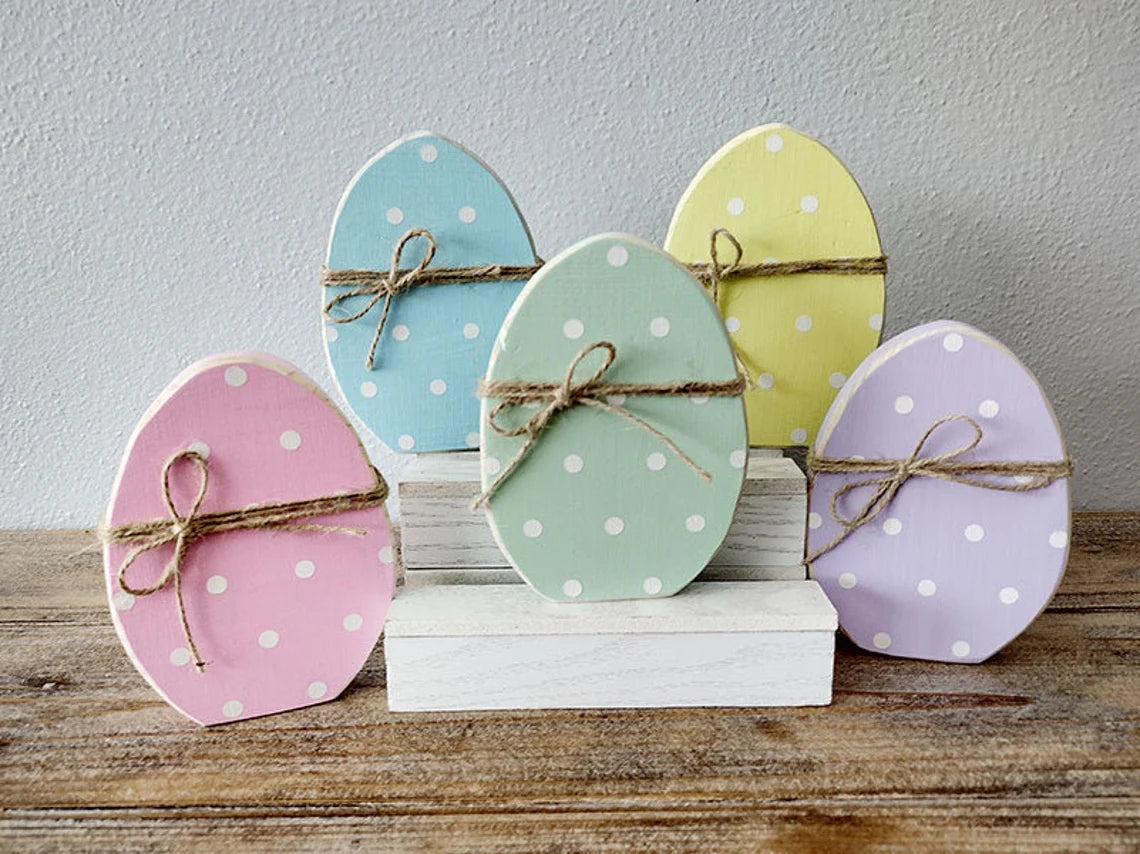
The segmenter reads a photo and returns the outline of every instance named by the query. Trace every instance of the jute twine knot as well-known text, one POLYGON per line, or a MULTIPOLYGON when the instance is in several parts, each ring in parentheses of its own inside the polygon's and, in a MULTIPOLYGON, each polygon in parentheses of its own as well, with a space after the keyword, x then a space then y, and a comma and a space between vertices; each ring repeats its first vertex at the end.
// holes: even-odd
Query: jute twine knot
POLYGON ((510 380, 479 383, 477 395, 484 398, 496 398, 499 402, 488 412, 487 425, 502 437, 527 437, 497 477, 472 504, 473 509, 485 504, 514 472, 533 448, 555 414, 579 405, 590 407, 619 417, 641 428, 659 440, 703 481, 710 482, 712 477, 662 431, 635 414, 610 402, 607 397, 632 395, 728 397, 741 395, 747 385, 741 375, 729 381, 688 381, 673 383, 609 383, 602 380, 617 358, 616 346, 608 341, 598 341, 585 346, 571 359, 562 379, 556 383, 510 380), (524 423, 516 427, 505 427, 499 423, 500 416, 508 409, 529 404, 546 402, 524 423), (597 350, 605 353, 601 364, 585 379, 575 380, 576 373, 586 357, 597 350))
POLYGON ((961 459, 977 448, 983 438, 982 428, 973 418, 959 413, 938 419, 923 434, 909 455, 902 459, 836 458, 816 455, 809 451, 806 464, 813 476, 823 473, 855 473, 882 474, 877 477, 846 483, 832 495, 829 506, 831 518, 843 528, 834 538, 806 558, 804 563, 808 565, 837 546, 858 529, 874 520, 888 507, 902 487, 913 477, 932 478, 984 489, 1011 492, 1027 492, 1045 487, 1057 480, 1071 476, 1074 467, 1071 458, 1054 461, 977 461, 961 459), (970 441, 942 454, 923 456, 923 449, 930 438, 945 425, 961 421, 972 428, 974 435, 970 441), (872 487, 870 497, 850 516, 843 515, 838 505, 852 491, 872 487))
POLYGON ((124 592, 137 597, 149 596, 173 585, 179 618, 195 668, 201 673, 207 665, 200 654, 188 621, 182 591, 182 577, 186 555, 192 544, 210 535, 237 530, 311 531, 363 536, 367 533, 361 528, 306 523, 300 524, 297 520, 381 505, 388 497, 388 487, 382 476, 373 468, 374 486, 366 490, 297 501, 251 505, 239 510, 205 513, 199 511, 208 489, 209 467, 206 458, 196 451, 183 450, 166 459, 161 476, 162 497, 170 518, 100 528, 99 534, 103 544, 128 544, 132 546, 115 572, 118 585, 124 592), (172 543, 175 548, 160 577, 152 585, 135 587, 127 579, 127 572, 142 554, 172 543), (197 493, 185 513, 178 511, 171 495, 171 470, 181 460, 195 465, 199 480, 197 493))
MULTIPOLYGON (((453 267, 430 267, 437 248, 437 241, 427 228, 412 228, 405 232, 395 245, 388 270, 322 268, 320 279, 321 287, 349 287, 353 289, 334 295, 324 306, 323 315, 330 323, 345 324, 361 319, 383 300, 383 308, 366 356, 365 365, 369 371, 374 369, 376 352, 395 297, 415 287, 431 285, 526 280, 543 268, 544 262, 539 258, 535 264, 521 265, 501 264, 453 267), (428 242, 423 257, 413 268, 400 268, 404 248, 416 237, 423 237, 428 242), (369 298, 362 309, 350 314, 337 314, 334 310, 345 301, 361 296, 369 298)), ((886 256, 743 264, 743 246, 727 228, 716 228, 710 234, 710 262, 697 262, 684 265, 690 272, 709 287, 714 301, 718 304, 720 282, 736 277, 754 278, 816 273, 847 275, 885 274, 886 256), (717 237, 723 237, 731 243, 736 257, 730 264, 719 263, 717 237)), ((738 365, 752 389, 751 378, 737 354, 738 365)))

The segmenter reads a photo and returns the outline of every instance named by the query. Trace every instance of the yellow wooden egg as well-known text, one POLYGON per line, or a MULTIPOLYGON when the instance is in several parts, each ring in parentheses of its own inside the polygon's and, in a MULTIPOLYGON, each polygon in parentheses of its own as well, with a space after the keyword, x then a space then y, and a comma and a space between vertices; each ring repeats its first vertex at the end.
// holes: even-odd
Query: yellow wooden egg
MULTIPOLYGON (((881 256, 878 232, 869 205, 852 175, 824 145, 781 124, 758 126, 727 143, 699 171, 677 205, 664 248, 684 263, 709 262, 712 230, 726 228, 741 244, 743 264, 881 256)), ((720 283, 718 302, 730 335, 756 387, 745 394, 750 445, 778 447, 810 445, 835 394, 855 368, 880 343, 885 293, 882 273, 843 274, 828 272, 728 278, 720 283)), ((720 263, 732 262, 736 252, 723 236, 717 244, 720 263)))

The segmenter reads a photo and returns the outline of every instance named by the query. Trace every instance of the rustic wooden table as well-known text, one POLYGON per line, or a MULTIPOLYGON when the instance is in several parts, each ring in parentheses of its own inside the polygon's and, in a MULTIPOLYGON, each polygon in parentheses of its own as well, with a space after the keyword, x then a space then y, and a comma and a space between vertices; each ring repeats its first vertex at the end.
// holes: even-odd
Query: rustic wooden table
POLYGON ((153 694, 120 649, 105 608, 98 554, 67 557, 90 542, 83 532, 0 532, 0 849, 125 850, 156 847, 323 851, 360 845, 365 850, 589 851, 672 850, 1140 850, 1140 514, 1083 514, 1076 519, 1068 578, 1050 607, 1022 637, 984 666, 930 664, 872 656, 841 640, 835 670, 835 704, 824 709, 702 709, 391 715, 386 709, 383 659, 380 651, 341 700, 297 712, 202 731, 181 718, 153 694))

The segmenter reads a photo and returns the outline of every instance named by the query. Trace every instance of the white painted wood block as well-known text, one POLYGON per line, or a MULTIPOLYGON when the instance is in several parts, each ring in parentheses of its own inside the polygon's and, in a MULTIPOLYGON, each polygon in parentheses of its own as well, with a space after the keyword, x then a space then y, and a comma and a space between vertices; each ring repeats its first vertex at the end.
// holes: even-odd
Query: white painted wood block
POLYGON ((553 603, 520 584, 435 584, 413 581, 401 589, 389 612, 385 639, 389 706, 393 711, 694 706, 788 706, 829 704, 837 614, 815 581, 694 582, 675 596, 656 599, 593 603, 553 603))
MULTIPOLYGON (((403 566, 412 574, 418 570, 504 568, 510 566, 495 542, 484 514, 469 507, 481 488, 478 452, 420 454, 402 473, 399 482, 403 566)), ((751 448, 744 483, 734 519, 722 545, 700 577, 704 580, 797 580, 806 578, 802 564, 807 512, 806 479, 796 464, 775 451, 751 448)))

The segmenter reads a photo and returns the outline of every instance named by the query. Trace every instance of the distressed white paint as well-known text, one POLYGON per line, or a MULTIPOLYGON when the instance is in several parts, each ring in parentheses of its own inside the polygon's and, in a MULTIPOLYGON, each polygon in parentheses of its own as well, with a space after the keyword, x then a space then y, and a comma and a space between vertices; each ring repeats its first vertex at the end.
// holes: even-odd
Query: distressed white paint
MULTIPOLYGON (((315 322, 317 278, 336 201, 353 172, 391 138, 424 126, 449 134, 481 153, 514 191, 546 258, 587 234, 619 229, 661 241, 679 195, 700 164, 732 135, 766 121, 783 121, 825 140, 857 177, 871 201, 890 257, 886 334, 941 316, 975 323, 1008 344, 1042 380, 1081 470, 1074 484, 1078 509, 1140 505, 1133 437, 1140 432, 1140 371, 1136 270, 1140 268, 1140 158, 1129 156, 1129 143, 1140 136, 1140 97, 1135 44, 1140 6, 1127 0, 1029 7, 992 2, 708 3, 547 4, 516 0, 487 4, 388 4, 348 0, 283 5, 265 0, 225 4, 10 0, 0 6, 4 204, 0 208, 3 309, 0 313, 1 526, 93 524, 103 507, 127 432, 170 376, 203 354, 235 350, 276 351, 331 389, 315 322)), ((370 445, 385 475, 396 475, 398 458, 370 445)))
POLYGON ((389 707, 395 711, 528 708, 821 705, 830 702, 836 614, 815 581, 692 583, 676 596, 650 600, 573 604, 547 602, 522 585, 418 586, 402 589, 389 612, 385 643, 389 707))

